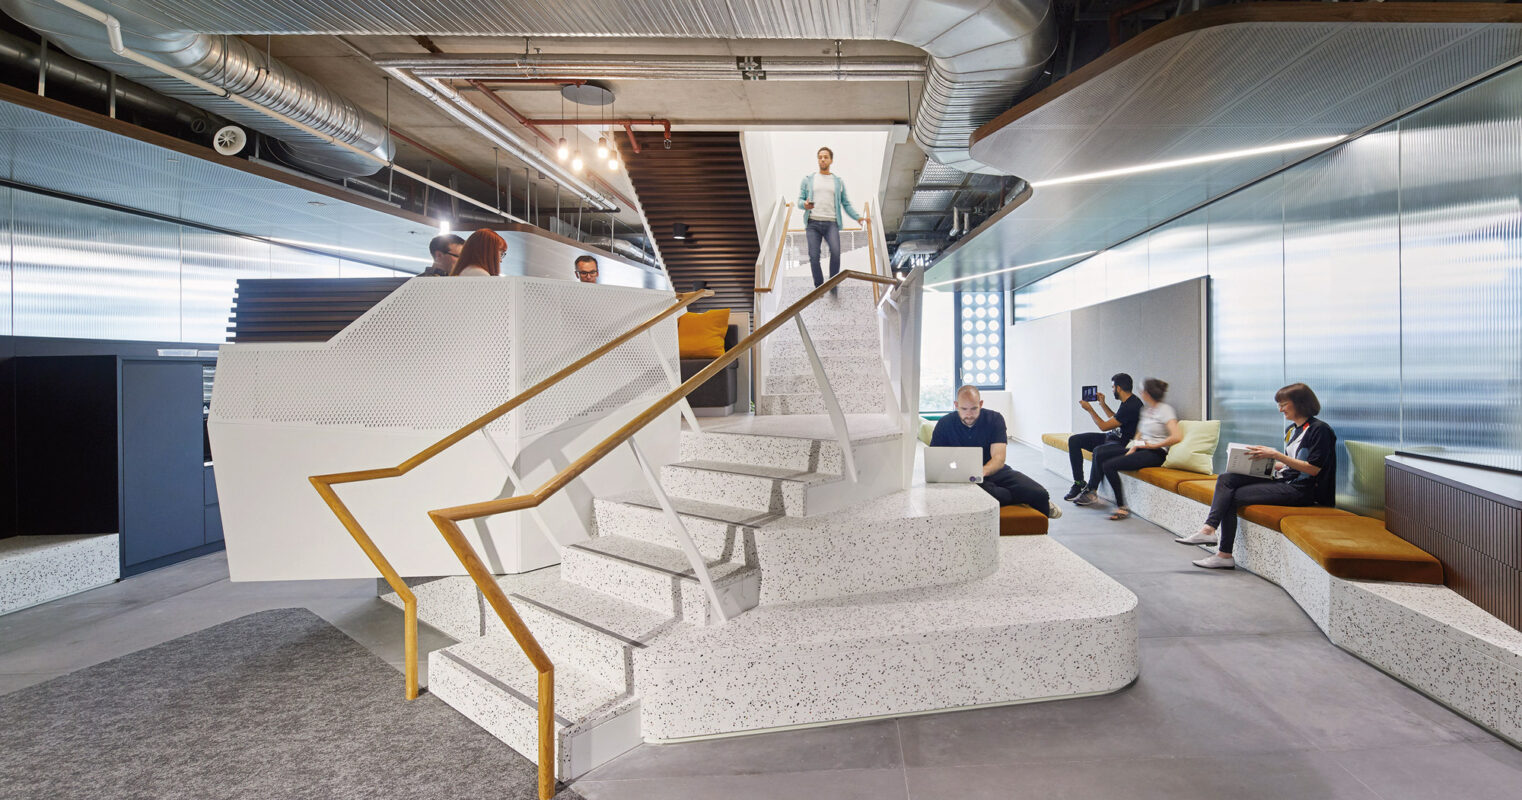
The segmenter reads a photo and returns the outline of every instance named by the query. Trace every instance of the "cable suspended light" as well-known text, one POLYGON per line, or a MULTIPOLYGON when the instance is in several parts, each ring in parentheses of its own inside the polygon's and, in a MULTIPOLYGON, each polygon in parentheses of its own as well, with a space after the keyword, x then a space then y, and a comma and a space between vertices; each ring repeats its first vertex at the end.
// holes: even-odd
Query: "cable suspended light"
POLYGON ((558 160, 563 163, 568 159, 570 152, 567 140, 562 136, 558 142, 558 147, 556 152, 558 160))
POLYGON ((609 151, 607 139, 605 136, 600 136, 598 140, 597 155, 598 159, 607 159, 609 156, 609 151))
POLYGON ((620 167, 620 162, 616 156, 614 156, 609 158, 607 164, 610 171, 616 172, 620 167))
POLYGON ((573 171, 579 174, 584 170, 584 162, 579 149, 575 154, 571 161, 571 167, 573 171))

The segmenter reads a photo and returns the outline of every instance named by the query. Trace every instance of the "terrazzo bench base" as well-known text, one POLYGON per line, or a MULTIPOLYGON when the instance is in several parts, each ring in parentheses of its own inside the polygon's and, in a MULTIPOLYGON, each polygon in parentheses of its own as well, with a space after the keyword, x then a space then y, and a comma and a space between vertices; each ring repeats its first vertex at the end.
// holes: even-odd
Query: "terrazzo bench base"
POLYGON ((0 615, 112 583, 120 578, 119 537, 116 533, 92 535, 56 536, 49 535, 19 536, 0 539, 0 615))
MULTIPOLYGON (((1278 531, 1239 517, 1237 542, 1233 551, 1239 567, 1279 585, 1295 600, 1330 641, 1516 745, 1522 746, 1522 634, 1442 585, 1342 579, 1327 573, 1316 561, 1278 531)), ((1201 503, 1124 474, 1122 478, 1133 513, 1181 537, 1198 531, 1207 508, 1201 503)))

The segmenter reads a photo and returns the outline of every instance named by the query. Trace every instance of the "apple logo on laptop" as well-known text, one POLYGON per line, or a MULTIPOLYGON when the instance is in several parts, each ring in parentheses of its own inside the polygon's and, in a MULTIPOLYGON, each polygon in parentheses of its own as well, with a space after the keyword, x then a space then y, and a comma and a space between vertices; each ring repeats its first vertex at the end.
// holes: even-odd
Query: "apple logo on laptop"
POLYGON ((949 466, 949 468, 953 470, 957 469, 958 464, 954 461, 952 461, 949 466))

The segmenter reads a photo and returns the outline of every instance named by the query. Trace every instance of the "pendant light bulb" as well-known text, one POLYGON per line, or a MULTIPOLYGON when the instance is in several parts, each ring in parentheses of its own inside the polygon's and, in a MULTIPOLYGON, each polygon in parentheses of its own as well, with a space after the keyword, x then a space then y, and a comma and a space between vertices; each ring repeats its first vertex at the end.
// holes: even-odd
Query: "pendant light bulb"
POLYGON ((602 137, 600 136, 598 140, 597 155, 599 159, 604 159, 608 158, 609 150, 606 137, 602 137))
POLYGON ((579 174, 583 171, 584 166, 584 162, 581 155, 578 151, 572 159, 571 162, 571 167, 573 171, 579 174))
POLYGON ((616 172, 620 167, 620 161, 615 157, 610 157, 607 162, 608 170, 616 172))
POLYGON ((566 161, 570 154, 570 153, 567 141, 564 137, 560 137, 558 144, 558 147, 556 152, 558 160, 562 162, 566 161))

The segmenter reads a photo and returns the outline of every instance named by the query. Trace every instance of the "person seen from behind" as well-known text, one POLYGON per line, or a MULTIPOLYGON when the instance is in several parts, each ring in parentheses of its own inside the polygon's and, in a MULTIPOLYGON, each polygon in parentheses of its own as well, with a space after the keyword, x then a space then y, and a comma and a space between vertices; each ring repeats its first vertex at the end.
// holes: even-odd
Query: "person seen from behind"
POLYGON ((466 241, 450 275, 458 276, 499 276, 501 272, 501 262, 507 250, 506 242, 494 231, 484 228, 476 231, 466 241))
POLYGON ((429 246, 429 252, 433 263, 423 271, 419 276, 446 276, 450 275, 465 242, 461 237, 453 234, 442 234, 431 239, 429 246))

